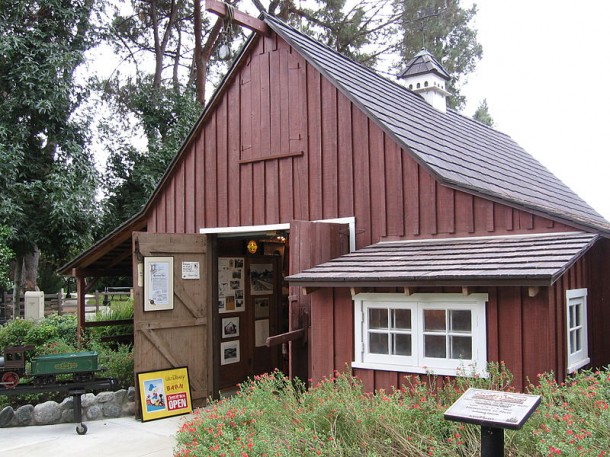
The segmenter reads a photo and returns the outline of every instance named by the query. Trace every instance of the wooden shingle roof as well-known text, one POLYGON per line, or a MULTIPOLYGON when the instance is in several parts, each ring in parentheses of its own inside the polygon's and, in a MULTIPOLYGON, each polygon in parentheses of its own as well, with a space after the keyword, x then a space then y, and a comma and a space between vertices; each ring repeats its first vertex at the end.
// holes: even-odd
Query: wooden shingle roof
POLYGON ((595 243, 599 235, 580 232, 526 235, 495 236, 452 239, 417 240, 381 242, 342 256, 286 278, 290 285, 316 287, 384 287, 429 285, 452 286, 503 285, 546 286, 551 285, 595 243))
POLYGON ((314 40, 274 17, 265 14, 264 20, 277 34, 302 54, 305 59, 333 83, 346 96, 359 107, 405 150, 410 152, 416 160, 443 184, 541 215, 586 230, 591 229, 610 235, 610 223, 508 136, 472 119, 451 110, 441 113, 428 104, 421 96, 357 63, 314 40))
POLYGON ((407 64, 404 70, 399 74, 399 78, 403 78, 432 72, 435 73, 446 80, 450 80, 450 76, 434 56, 426 49, 423 49, 415 55, 407 64))

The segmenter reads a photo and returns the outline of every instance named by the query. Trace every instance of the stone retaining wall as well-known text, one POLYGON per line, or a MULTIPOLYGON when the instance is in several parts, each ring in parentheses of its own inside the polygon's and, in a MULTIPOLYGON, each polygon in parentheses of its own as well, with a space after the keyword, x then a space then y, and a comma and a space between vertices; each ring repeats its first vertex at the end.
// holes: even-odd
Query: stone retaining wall
MULTIPOLYGON (((73 397, 69 396, 60 403, 49 401, 36 405, 25 405, 14 410, 10 405, 0 411, 0 427, 8 427, 38 425, 45 425, 74 422, 74 404, 73 397)), ((84 422, 89 421, 135 415, 135 389, 131 386, 128 390, 123 389, 113 392, 102 392, 96 395, 89 393, 81 396, 82 418, 84 422)))

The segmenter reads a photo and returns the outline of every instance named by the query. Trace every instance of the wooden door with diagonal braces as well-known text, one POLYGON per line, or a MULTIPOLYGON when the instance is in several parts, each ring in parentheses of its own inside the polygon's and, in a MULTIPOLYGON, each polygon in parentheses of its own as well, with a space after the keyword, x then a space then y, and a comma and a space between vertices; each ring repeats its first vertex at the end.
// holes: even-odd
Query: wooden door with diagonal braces
POLYGON ((188 366, 192 401, 195 406, 200 406, 212 395, 213 377, 212 357, 210 353, 211 345, 211 321, 210 270, 207 239, 206 235, 190 234, 159 234, 140 232, 134 232, 132 239, 134 256, 134 369, 135 373, 188 366), (144 301, 144 261, 145 257, 171 257, 173 261, 173 309, 145 312, 144 301), (199 277, 191 272, 195 269, 199 270, 199 277), (184 275, 183 267, 190 272, 184 275))

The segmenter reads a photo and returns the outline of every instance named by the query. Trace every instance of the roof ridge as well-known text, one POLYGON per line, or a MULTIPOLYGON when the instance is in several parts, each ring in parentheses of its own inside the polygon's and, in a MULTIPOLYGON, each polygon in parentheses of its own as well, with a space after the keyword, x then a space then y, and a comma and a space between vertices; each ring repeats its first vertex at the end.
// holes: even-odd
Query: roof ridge
POLYGON ((610 223, 546 167, 517 143, 510 135, 483 124, 454 110, 443 113, 436 110, 420 97, 395 80, 386 77, 321 43, 275 17, 267 15, 265 20, 276 33, 305 58, 307 62, 335 85, 353 104, 359 108, 404 150, 408 153, 440 183, 475 195, 479 195, 577 228, 592 229, 610 235, 610 223))

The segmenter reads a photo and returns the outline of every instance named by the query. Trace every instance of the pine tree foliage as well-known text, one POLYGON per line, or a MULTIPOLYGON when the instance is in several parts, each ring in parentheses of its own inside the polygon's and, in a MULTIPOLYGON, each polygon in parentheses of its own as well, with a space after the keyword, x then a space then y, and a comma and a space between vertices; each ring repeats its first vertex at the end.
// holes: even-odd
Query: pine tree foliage
POLYGON ((486 125, 490 127, 494 127, 494 121, 489 111, 487 99, 483 99, 479 105, 473 116, 473 118, 486 125))
POLYGON ((467 75, 474 70, 477 62, 481 59, 483 50, 477 39, 477 31, 470 25, 477 12, 477 7, 475 3, 469 8, 461 8, 459 0, 395 0, 394 9, 401 19, 395 30, 396 35, 401 37, 399 51, 402 58, 402 62, 406 62, 424 47, 437 58, 452 78, 448 83, 448 89, 452 96, 448 101, 451 108, 462 109, 465 104, 465 98, 460 91, 465 82, 467 75))

